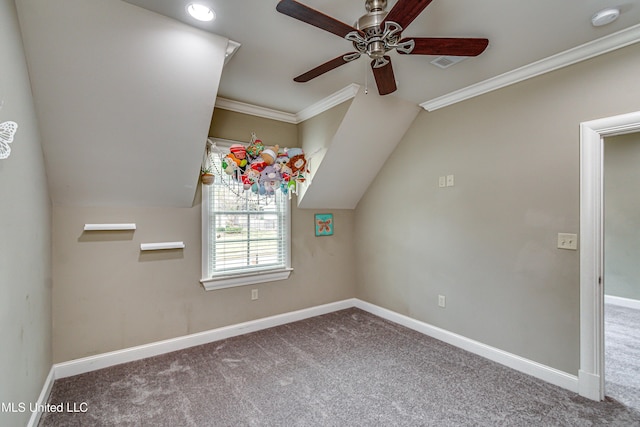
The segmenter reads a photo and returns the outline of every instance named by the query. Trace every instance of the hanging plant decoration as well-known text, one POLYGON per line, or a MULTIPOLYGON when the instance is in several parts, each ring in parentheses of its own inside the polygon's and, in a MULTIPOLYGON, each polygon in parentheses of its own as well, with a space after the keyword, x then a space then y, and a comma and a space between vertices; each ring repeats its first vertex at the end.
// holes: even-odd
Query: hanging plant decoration
POLYGON ((201 167, 201 180, 204 185, 211 185, 214 183, 215 179, 213 163, 211 156, 213 155, 210 143, 207 144, 201 167))
POLYGON ((11 152, 11 147, 8 145, 13 142, 14 136, 18 128, 18 123, 11 121, 7 121, 0 124, 0 159, 7 159, 11 152))
POLYGON ((307 168, 307 160, 302 148, 280 148, 279 145, 265 146, 254 132, 248 147, 241 144, 232 144, 228 151, 219 151, 222 178, 226 176, 229 180, 222 179, 230 184, 228 186, 240 187, 243 192, 263 196, 274 195, 277 190, 287 195, 297 194, 301 184, 306 181, 306 177, 309 172, 307 168))

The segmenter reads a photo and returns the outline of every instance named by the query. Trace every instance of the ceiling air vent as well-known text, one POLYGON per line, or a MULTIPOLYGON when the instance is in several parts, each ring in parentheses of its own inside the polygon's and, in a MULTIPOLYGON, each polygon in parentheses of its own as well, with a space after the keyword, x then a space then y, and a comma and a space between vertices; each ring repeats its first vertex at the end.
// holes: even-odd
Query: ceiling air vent
POLYGON ((443 69, 445 69, 461 61, 467 57, 461 56, 441 56, 430 62, 433 64, 443 69))

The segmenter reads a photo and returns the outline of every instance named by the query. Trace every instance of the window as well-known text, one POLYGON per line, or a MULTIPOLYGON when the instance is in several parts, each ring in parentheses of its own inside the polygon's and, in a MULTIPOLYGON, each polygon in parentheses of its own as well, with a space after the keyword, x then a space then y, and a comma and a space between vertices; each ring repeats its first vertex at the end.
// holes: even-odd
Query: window
MULTIPOLYGON (((271 196, 259 196, 252 194, 247 198, 241 184, 234 181, 222 171, 219 156, 213 155, 215 180, 213 185, 202 185, 202 284, 208 290, 286 279, 292 270, 290 264, 290 201, 287 195, 283 194, 278 190, 271 196)), ((219 150, 226 151, 231 143, 216 141, 219 150)))

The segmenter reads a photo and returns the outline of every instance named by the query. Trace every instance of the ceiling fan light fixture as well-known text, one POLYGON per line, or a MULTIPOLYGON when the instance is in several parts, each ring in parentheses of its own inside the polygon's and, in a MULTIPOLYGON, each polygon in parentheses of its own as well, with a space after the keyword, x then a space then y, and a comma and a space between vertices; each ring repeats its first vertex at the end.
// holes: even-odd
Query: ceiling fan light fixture
POLYGON ((208 6, 196 3, 190 3, 187 7, 187 13, 195 19, 205 22, 212 21, 215 19, 215 15, 214 11, 210 8, 208 6))
POLYGON ((598 27, 606 25, 613 22, 618 18, 620 14, 620 10, 617 8, 607 8, 596 13, 592 16, 591 21, 593 26, 598 27))

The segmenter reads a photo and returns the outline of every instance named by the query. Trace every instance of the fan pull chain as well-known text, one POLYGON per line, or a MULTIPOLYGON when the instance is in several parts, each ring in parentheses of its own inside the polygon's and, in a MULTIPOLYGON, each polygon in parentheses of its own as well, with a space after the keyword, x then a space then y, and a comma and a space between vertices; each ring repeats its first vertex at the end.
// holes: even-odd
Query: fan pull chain
POLYGON ((368 76, 367 61, 361 61, 365 64, 364 68, 365 72, 365 88, 364 92, 366 96, 368 93, 368 76))

